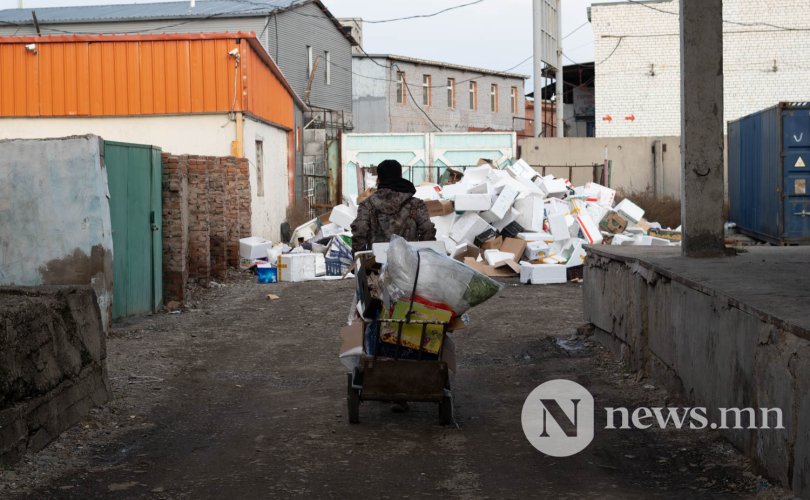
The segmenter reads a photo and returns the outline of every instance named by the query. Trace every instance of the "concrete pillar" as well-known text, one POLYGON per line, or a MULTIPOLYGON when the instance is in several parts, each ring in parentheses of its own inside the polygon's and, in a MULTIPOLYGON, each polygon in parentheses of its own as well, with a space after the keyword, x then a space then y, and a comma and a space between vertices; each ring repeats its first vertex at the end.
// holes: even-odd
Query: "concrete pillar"
POLYGON ((681 186, 683 237, 682 250, 684 255, 690 257, 711 257, 724 255, 724 223, 723 219, 724 185, 723 157, 724 139, 723 104, 723 79, 722 0, 680 0, 681 96, 682 181, 681 186))
POLYGON ((661 140, 653 140, 653 167, 654 193, 657 200, 664 196, 664 176, 663 153, 663 144, 661 140))

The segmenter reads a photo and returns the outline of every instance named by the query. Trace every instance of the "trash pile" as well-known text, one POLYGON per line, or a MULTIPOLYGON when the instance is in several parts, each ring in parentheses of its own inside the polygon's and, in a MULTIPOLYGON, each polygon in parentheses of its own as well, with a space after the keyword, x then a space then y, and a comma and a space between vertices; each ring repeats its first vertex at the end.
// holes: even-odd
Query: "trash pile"
MULTIPOLYGON (((425 244, 490 277, 520 277, 521 283, 540 284, 564 283, 576 276, 586 256, 583 244, 680 246, 681 228, 670 229, 644 219, 644 210, 627 198, 614 205, 617 191, 593 182, 575 187, 566 179, 540 175, 522 159, 513 164, 501 169, 485 162, 461 172, 450 167, 442 176, 441 184, 423 184, 417 187, 416 197, 424 200, 436 229, 436 242, 425 244)), ((350 226, 356 217, 358 204, 374 192, 369 189, 356 198, 334 208, 329 216, 313 220, 295 230, 290 244, 268 247, 268 263, 258 265, 260 272, 271 273, 276 269, 278 281, 302 281, 310 279, 334 279, 348 272, 352 264, 350 226)), ((375 249, 375 257, 384 263, 385 253, 375 249)))

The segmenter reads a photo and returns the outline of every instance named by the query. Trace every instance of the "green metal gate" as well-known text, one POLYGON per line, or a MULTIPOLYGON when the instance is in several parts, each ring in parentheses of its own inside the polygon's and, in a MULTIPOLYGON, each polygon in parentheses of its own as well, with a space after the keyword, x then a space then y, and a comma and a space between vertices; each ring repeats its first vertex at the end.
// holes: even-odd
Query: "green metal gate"
POLYGON ((161 149, 150 146, 105 141, 104 157, 108 175, 113 244, 114 269, 113 320, 156 311, 162 302, 162 241, 160 229, 162 217, 162 174, 161 149))

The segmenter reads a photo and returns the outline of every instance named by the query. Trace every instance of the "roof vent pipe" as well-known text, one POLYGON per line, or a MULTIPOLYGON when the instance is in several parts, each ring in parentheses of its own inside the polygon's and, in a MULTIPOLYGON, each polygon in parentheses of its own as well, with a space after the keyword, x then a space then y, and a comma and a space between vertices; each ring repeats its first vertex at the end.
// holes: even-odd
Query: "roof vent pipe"
POLYGON ((196 3, 196 0, 190 0, 190 8, 194 8, 196 3))

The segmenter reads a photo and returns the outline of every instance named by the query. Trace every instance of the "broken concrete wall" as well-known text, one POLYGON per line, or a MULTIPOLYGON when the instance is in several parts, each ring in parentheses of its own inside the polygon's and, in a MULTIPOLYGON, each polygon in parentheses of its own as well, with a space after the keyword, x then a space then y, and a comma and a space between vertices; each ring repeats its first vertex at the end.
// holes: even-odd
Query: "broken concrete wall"
POLYGON ((80 420, 92 407, 105 403, 109 398, 109 385, 106 367, 106 341, 98 303, 92 287, 47 287, 0 287, 0 465, 7 465, 16 461, 27 451, 38 451, 80 420))
POLYGON ((688 285, 666 275, 647 263, 635 259, 607 256, 592 247, 585 262, 584 291, 586 319, 595 326, 600 339, 613 348, 631 368, 663 382, 699 405, 710 409, 729 408, 781 408, 786 430, 721 430, 724 436, 747 455, 755 460, 768 476, 793 489, 800 498, 810 498, 810 332, 746 308, 724 295, 688 285))
POLYGON ((91 285, 96 292, 105 330, 109 327, 111 320, 113 284, 113 249, 107 175, 103 160, 103 144, 98 136, 79 136, 57 139, 0 141, 0 285, 34 286, 39 285, 91 285))
POLYGON ((185 287, 190 278, 205 286, 213 279, 221 280, 225 278, 228 266, 236 267, 239 263, 239 239, 251 235, 251 198, 248 160, 242 158, 228 157, 210 157, 163 154, 163 241, 164 295, 166 302, 174 301, 183 302, 185 298, 185 287))

